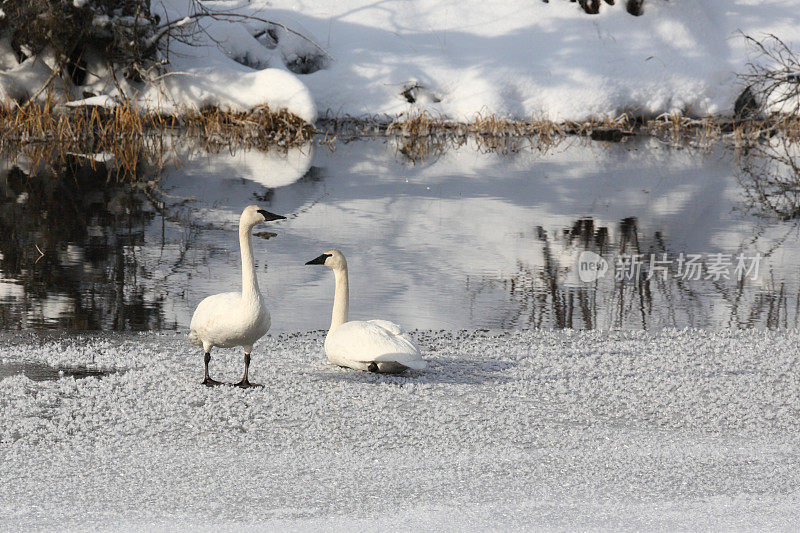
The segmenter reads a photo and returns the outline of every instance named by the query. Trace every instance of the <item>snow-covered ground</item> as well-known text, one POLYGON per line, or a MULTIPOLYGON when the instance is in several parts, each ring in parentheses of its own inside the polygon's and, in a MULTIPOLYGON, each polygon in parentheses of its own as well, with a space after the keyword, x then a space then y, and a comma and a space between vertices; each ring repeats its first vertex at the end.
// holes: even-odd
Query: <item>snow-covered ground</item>
POLYGON ((744 71, 749 52, 739 31, 758 37, 771 33, 800 47, 800 13, 795 0, 647 0, 643 16, 630 16, 621 1, 614 6, 603 5, 599 15, 587 16, 576 4, 566 0, 489 2, 482 0, 408 0, 320 2, 309 0, 255 0, 248 5, 263 5, 268 16, 309 30, 335 60, 327 69, 301 77, 311 91, 321 112, 362 116, 377 113, 397 114, 419 107, 457 119, 471 119, 478 113, 528 118, 583 119, 626 112, 649 115, 675 111, 698 115, 731 113, 734 100, 743 88, 734 75, 744 71), (401 92, 415 84, 426 88, 417 92, 418 102, 410 106, 401 92))
MULTIPOLYGON (((52 364, 86 364, 127 371, 100 378, 34 382, 22 375, 0 380, 0 527, 3 531, 47 529, 153 530, 335 529, 433 528, 456 531, 485 529, 793 529, 800 517, 800 336, 797 332, 668 330, 657 333, 631 332, 415 332, 431 364, 428 371, 394 378, 331 367, 321 354, 322 335, 315 332, 268 337, 255 348, 251 375, 264 389, 203 388, 201 355, 179 334, 151 334, 53 338, 3 334, 0 359, 43 361, 52 364)), ((238 380, 242 365, 239 351, 217 351, 211 374, 228 382, 238 380)))
MULTIPOLYGON (((795 49, 800 45, 800 17, 795 0, 647 0, 642 17, 628 14, 622 1, 613 6, 603 4, 599 15, 586 15, 576 3, 565 0, 488 2, 480 0, 343 0, 339 2, 302 0, 203 1, 208 9, 254 16, 276 22, 202 19, 201 23, 184 18, 194 10, 190 1, 167 0, 151 4, 164 23, 187 20, 183 28, 194 34, 189 45, 174 39, 169 49, 170 73, 156 84, 140 86, 120 79, 120 85, 142 106, 167 110, 210 105, 242 110, 261 104, 288 109, 309 121, 319 115, 368 117, 383 114, 395 115, 421 109, 455 119, 473 119, 475 114, 577 120, 626 113, 649 116, 675 111, 692 115, 729 114, 743 87, 736 77, 753 57, 742 34, 760 38, 772 33, 795 49)), ((52 61, 30 59, 19 66, 7 42, 0 42, 0 100, 33 95, 50 76, 52 61)), ((101 58, 88 55, 90 75, 85 86, 74 92, 78 100, 83 91, 119 97, 119 92, 101 58)))

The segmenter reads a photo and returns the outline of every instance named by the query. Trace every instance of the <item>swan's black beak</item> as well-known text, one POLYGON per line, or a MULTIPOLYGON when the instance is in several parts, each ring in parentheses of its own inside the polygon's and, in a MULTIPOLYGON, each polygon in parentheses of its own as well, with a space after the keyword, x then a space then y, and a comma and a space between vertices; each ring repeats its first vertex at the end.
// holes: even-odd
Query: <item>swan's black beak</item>
POLYGON ((324 265, 325 262, 328 257, 331 257, 331 254, 324 254, 324 253, 319 256, 305 263, 307 265, 324 265))
POLYGON ((284 216, 275 214, 262 209, 256 211, 263 216, 264 216, 266 222, 267 221, 272 221, 276 220, 285 219, 286 217, 284 216))

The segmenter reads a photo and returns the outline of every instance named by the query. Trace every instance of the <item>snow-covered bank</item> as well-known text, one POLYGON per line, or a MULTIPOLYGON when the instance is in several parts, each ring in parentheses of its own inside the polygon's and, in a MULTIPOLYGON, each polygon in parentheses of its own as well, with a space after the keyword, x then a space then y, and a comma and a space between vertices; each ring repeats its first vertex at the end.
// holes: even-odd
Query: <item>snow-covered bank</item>
MULTIPOLYGON (((130 73, 132 67, 124 64, 111 68, 111 62, 120 60, 92 43, 73 43, 81 58, 79 63, 65 65, 51 47, 32 54, 26 43, 14 43, 7 28, 0 27, 0 104, 13 107, 14 103, 51 99, 68 107, 94 106, 111 107, 125 101, 138 110, 174 115, 206 107, 218 107, 226 111, 246 111, 265 106, 274 111, 287 110, 310 124, 317 117, 313 97, 297 76, 285 68, 271 68, 257 56, 251 64, 238 54, 254 47, 261 48, 263 57, 273 54, 251 36, 243 18, 221 20, 211 17, 198 17, 203 4, 189 1, 165 0, 151 3, 150 9, 160 22, 149 39, 159 43, 153 57, 138 62, 135 75, 130 73), (80 69, 83 75, 67 75, 62 71, 80 69)), ((76 0, 74 6, 98 28, 111 28, 115 22, 129 26, 135 22, 125 22, 118 5, 84 0, 80 3, 76 0)), ((39 12, 32 8, 32 16, 47 17, 46 9, 39 12)), ((6 17, 0 10, 0 21, 6 17)), ((147 24, 142 18, 137 24, 147 24)))
MULTIPOLYGON (((236 529, 437 528, 447 530, 495 528, 790 529, 800 520, 800 334, 796 332, 718 332, 666 330, 658 333, 618 332, 416 333, 432 365, 429 371, 397 378, 336 369, 323 360, 320 332, 267 337, 255 350, 251 371, 264 390, 200 387, 201 357, 179 334, 112 335, 54 340, 4 334, 0 358, 79 364, 131 370, 99 379, 32 382, 21 376, 0 380, 0 529, 8 530, 100 528, 105 529, 236 529)), ((231 382, 240 376, 240 353, 219 351, 211 366, 215 376, 231 382)))
MULTIPOLYGON (((586 15, 577 4, 566 0, 489 2, 478 0, 389 0, 377 3, 363 0, 347 0, 333 3, 304 0, 253 0, 249 6, 263 6, 269 17, 310 32, 334 58, 327 68, 301 77, 311 91, 321 112, 362 116, 378 113, 398 114, 418 107, 456 119, 472 119, 476 113, 528 118, 535 117, 578 120, 627 112, 649 115, 678 111, 694 115, 731 114, 736 97, 743 89, 735 74, 744 72, 749 53, 741 32, 759 37, 769 32, 800 47, 800 15, 794 0, 672 0, 647 0, 642 17, 628 15, 622 1, 615 6, 604 5, 599 15, 586 15), (416 102, 410 105, 404 91, 417 85, 423 88, 409 91, 416 102)), ((228 1, 209 5, 233 5, 228 1)))
MULTIPOLYGON (((759 39, 772 33, 797 51, 800 42, 800 17, 794 0, 648 0, 641 17, 628 14, 622 2, 604 6, 599 15, 587 15, 576 3, 565 0, 488 2, 477 0, 407 0, 322 2, 305 0, 206 1, 199 3, 170 0, 150 4, 164 25, 173 24, 176 37, 160 48, 159 62, 168 60, 167 71, 144 84, 120 78, 116 84, 102 56, 86 52, 88 78, 73 90, 72 98, 82 102, 86 93, 120 99, 120 89, 142 108, 172 112, 209 105, 237 111, 267 104, 273 109, 286 109, 311 122, 319 109, 321 115, 367 117, 423 110, 455 120, 472 120, 479 114, 525 119, 578 120, 628 113, 635 116, 653 116, 670 111, 692 116, 731 115, 737 97, 745 87, 737 78, 753 57, 743 34, 759 39), (224 19, 192 18, 202 9, 228 13, 224 19)), ((45 55, 18 63, 7 39, 0 42, 0 101, 29 97, 50 79, 54 62, 45 55)))

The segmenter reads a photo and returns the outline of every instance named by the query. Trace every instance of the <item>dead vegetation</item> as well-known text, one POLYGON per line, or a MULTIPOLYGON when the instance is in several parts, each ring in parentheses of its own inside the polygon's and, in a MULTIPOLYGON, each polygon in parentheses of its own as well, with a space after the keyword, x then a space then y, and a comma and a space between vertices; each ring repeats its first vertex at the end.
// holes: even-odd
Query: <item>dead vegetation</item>
POLYGON ((136 158, 130 157, 163 136, 184 135, 210 150, 244 148, 289 148, 306 144, 316 136, 318 142, 333 149, 337 143, 365 137, 388 137, 396 139, 399 151, 414 162, 427 159, 471 141, 476 149, 486 152, 510 153, 526 147, 547 150, 568 138, 575 137, 608 142, 624 142, 636 136, 649 136, 673 147, 708 148, 721 141, 738 148, 780 135, 793 143, 800 142, 800 117, 783 115, 747 120, 691 117, 680 113, 664 114, 647 121, 627 114, 579 122, 573 121, 555 122, 547 119, 515 120, 480 114, 468 122, 452 121, 425 111, 394 117, 374 117, 368 120, 348 118, 319 120, 316 128, 286 111, 273 112, 266 105, 247 112, 232 112, 213 107, 183 110, 180 114, 171 115, 143 112, 124 102, 111 109, 95 106, 64 108, 49 98, 26 106, 0 107, 0 143, 23 146, 30 151, 40 150, 67 153, 109 153, 126 168, 135 168, 136 158))
POLYGON ((517 151, 525 147, 546 150, 569 138, 580 138, 609 142, 626 142, 631 138, 647 136, 675 148, 708 149, 720 142, 738 148, 780 135, 795 143, 800 142, 800 116, 774 115, 768 118, 744 120, 714 117, 695 118, 683 113, 665 113, 649 120, 628 114, 598 118, 581 122, 573 121, 556 122, 547 119, 515 120, 489 115, 477 115, 473 120, 464 122, 455 121, 423 111, 393 117, 373 117, 367 120, 359 120, 347 117, 341 119, 323 118, 317 125, 325 134, 325 143, 329 145, 362 137, 389 137, 395 139, 401 153, 412 160, 420 161, 434 157, 448 149, 461 146, 469 142, 478 150, 505 153, 517 151))
POLYGON ((0 144, 7 146, 13 145, 30 154, 33 160, 50 160, 53 154, 103 154, 102 158, 112 158, 123 172, 134 174, 139 160, 138 155, 148 150, 165 136, 180 135, 189 137, 209 149, 224 147, 289 148, 307 143, 317 131, 298 117, 285 111, 272 112, 266 105, 247 112, 232 112, 210 107, 197 110, 185 110, 176 116, 140 112, 127 102, 110 109, 94 106, 66 110, 49 98, 42 102, 34 102, 26 106, 0 107, 0 144))

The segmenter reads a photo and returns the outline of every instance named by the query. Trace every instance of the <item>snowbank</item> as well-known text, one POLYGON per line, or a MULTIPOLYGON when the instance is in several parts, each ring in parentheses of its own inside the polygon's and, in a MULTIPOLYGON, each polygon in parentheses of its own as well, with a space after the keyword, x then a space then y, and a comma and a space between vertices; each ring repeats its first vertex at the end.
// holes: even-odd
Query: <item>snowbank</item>
MULTIPOLYGON (((311 91, 320 110, 335 115, 369 116, 378 113, 397 114, 421 108, 456 119, 470 119, 479 113, 526 118, 583 119, 626 112, 649 115, 678 111, 694 115, 731 114, 736 97, 743 89, 734 76, 744 71, 749 54, 740 31, 757 37, 770 32, 800 47, 800 22, 794 0, 708 0, 704 2, 647 0, 642 17, 629 16, 622 1, 615 6, 604 5, 599 15, 587 16, 576 4, 565 0, 488 2, 480 0, 408 0, 320 2, 305 0, 252 0, 252 9, 263 8, 267 17, 307 31, 335 58, 326 68, 301 77, 311 91), (417 101, 410 105, 404 91, 417 101)), ((232 5, 223 1, 209 5, 232 5)))
MULTIPOLYGON (((65 92, 72 98, 67 107, 92 106, 113 107, 119 101, 129 99, 139 108, 167 113, 210 106, 233 111, 244 111, 267 104, 274 111, 286 109, 309 123, 316 119, 316 110, 312 96, 297 76, 283 68, 269 68, 266 62, 248 64, 236 55, 239 50, 256 47, 261 48, 264 57, 272 54, 254 39, 241 21, 204 19, 197 21, 186 19, 191 3, 177 0, 167 0, 152 4, 153 13, 159 15, 164 23, 187 20, 181 29, 189 33, 178 39, 170 39, 168 47, 162 45, 160 59, 169 58, 167 71, 150 82, 131 82, 116 72, 116 83, 105 58, 96 50, 87 50, 83 58, 86 63, 86 78, 78 87, 59 82, 50 96, 60 100, 65 92), (97 95, 85 99, 86 94, 97 95)), ((56 63, 51 54, 46 53, 19 62, 7 38, 0 40, 0 104, 9 105, 14 101, 25 101, 35 95, 40 100, 48 97, 48 92, 41 89, 51 82, 56 63)))
MULTIPOLYGON (((243 23, 234 21, 204 20, 199 23, 203 31, 194 35, 191 44, 173 41, 170 46, 170 70, 172 74, 163 79, 163 86, 150 86, 139 96, 139 102, 147 107, 173 111, 186 107, 199 107, 211 105, 234 110, 245 110, 264 104, 275 110, 286 109, 308 122, 313 122, 317 116, 313 98, 303 83, 292 73, 283 68, 267 68, 269 51, 257 43, 243 23), (251 55, 256 48, 261 48, 259 57, 247 63, 239 54, 250 51, 251 55)), ((153 9, 162 9, 162 19, 172 21, 186 17, 189 3, 179 0, 170 0, 165 2, 153 3, 153 9)))
MULTIPOLYGON (((650 116, 676 111, 692 115, 731 114, 734 101, 743 89, 735 74, 745 72, 749 52, 740 31, 758 38, 771 32, 796 49, 800 42, 800 25, 794 0, 708 0, 704 2, 649 0, 638 18, 627 13, 622 2, 604 6, 599 15, 586 15, 577 4, 566 0, 489 2, 478 0, 407 0, 319 2, 307 0, 254 0, 246 3, 226 1, 202 2, 209 9, 267 18, 277 24, 254 20, 189 20, 190 2, 170 0, 151 5, 164 21, 187 21, 180 29, 192 30, 191 46, 175 38, 169 46, 170 72, 156 85, 140 86, 121 80, 120 86, 142 106, 166 110, 213 105, 236 110, 267 104, 276 109, 286 108, 309 122, 316 118, 315 106, 328 115, 366 117, 381 114, 394 115, 422 109, 454 119, 469 119, 490 114, 526 119, 578 120, 626 112, 650 116)), ((35 93, 51 73, 45 61, 29 60, 19 66, 7 43, 0 43, 0 97, 4 101, 35 93)), ((90 79, 75 91, 75 99, 81 99, 83 91, 119 97, 103 59, 88 57, 90 79)))
MULTIPOLYGON (((22 376, 0 379, 0 529, 7 531, 39 529, 307 529, 385 529, 391 526, 451 530, 555 528, 580 529, 792 529, 800 517, 800 409, 798 372, 800 336, 797 332, 719 332, 666 330, 655 334, 642 332, 585 333, 532 331, 507 334, 417 331, 416 336, 431 363, 429 371, 395 377, 356 372, 329 366, 322 353, 322 334, 314 332, 267 337, 254 350, 251 376, 266 387, 245 391, 231 387, 201 387, 202 355, 180 334, 48 338, 3 334, 0 360, 37 360, 55 364, 85 364, 128 371, 99 378, 34 382, 22 376)), ((216 351, 211 366, 212 375, 229 383, 241 377, 241 352, 216 351)))

